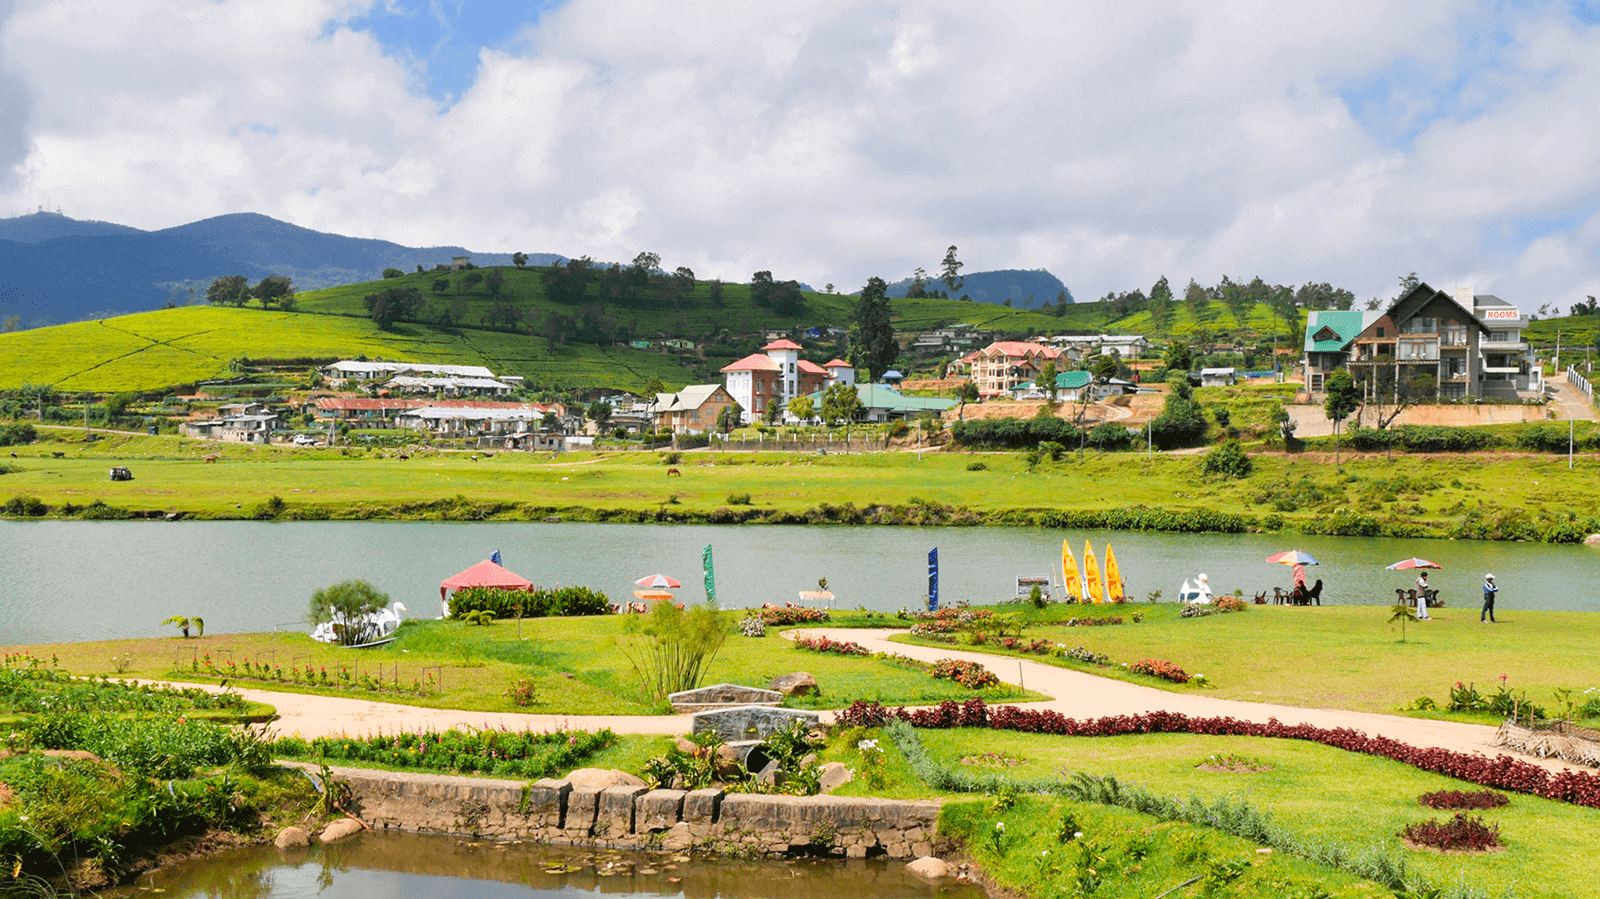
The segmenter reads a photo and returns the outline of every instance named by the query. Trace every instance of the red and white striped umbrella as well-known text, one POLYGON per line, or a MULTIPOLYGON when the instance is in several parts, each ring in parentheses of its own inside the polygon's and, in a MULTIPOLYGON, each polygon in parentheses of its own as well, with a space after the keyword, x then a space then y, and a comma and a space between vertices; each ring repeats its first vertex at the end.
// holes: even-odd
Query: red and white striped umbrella
POLYGON ((636 580, 635 584, 640 587, 660 589, 664 588, 669 589, 681 588, 681 582, 661 574, 656 574, 636 580))
POLYGON ((1438 569, 1442 570, 1442 566, 1431 561, 1419 558, 1414 557, 1386 566, 1386 569, 1393 570, 1432 569, 1438 569))

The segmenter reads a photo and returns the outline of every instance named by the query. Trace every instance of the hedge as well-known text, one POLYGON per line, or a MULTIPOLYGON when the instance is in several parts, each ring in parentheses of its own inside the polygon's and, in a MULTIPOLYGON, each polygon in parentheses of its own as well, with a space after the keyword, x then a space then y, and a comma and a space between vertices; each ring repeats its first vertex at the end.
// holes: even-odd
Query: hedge
POLYGON ((550 590, 539 588, 529 591, 482 587, 465 588, 454 593, 450 601, 451 616, 457 618, 484 610, 491 611, 498 618, 517 617, 519 604, 521 618, 603 615, 611 611, 611 603, 606 595, 581 585, 550 590))

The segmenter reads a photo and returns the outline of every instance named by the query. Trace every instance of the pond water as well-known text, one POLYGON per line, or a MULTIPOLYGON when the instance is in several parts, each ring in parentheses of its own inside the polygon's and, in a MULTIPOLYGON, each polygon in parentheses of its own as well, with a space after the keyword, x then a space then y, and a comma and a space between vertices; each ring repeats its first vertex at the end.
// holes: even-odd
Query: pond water
POLYGON ((681 855, 584 850, 528 844, 482 842, 437 835, 367 833, 349 844, 285 852, 268 847, 235 851, 194 861, 142 878, 124 895, 147 895, 158 889, 171 899, 363 899, 376 896, 428 896, 437 899, 571 899, 598 894, 621 897, 683 897, 687 899, 834 899, 842 895, 873 896, 882 899, 983 899, 981 889, 955 882, 932 885, 908 873, 902 863, 880 860, 832 860, 752 861, 694 858, 681 855))
POLYGON ((500 550, 506 567, 541 585, 584 584, 618 599, 629 597, 635 579, 660 572, 683 581, 680 598, 702 602, 701 551, 713 546, 718 600, 725 608, 791 600, 825 576, 841 607, 890 611, 924 605, 927 552, 939 548, 942 603, 990 604, 1014 596, 1017 575, 1059 575, 1061 542, 1068 538, 1081 565, 1086 539, 1102 559, 1106 542, 1112 543, 1130 595, 1141 599, 1156 589, 1170 602, 1182 581, 1205 571, 1217 594, 1290 586, 1289 569, 1263 561, 1268 554, 1299 547, 1322 561, 1309 575, 1325 580, 1324 604, 1392 604, 1395 588, 1412 586, 1415 573, 1383 570, 1391 562, 1416 555, 1444 565, 1431 579, 1450 606, 1478 606, 1482 574, 1496 573, 1502 613, 1522 608, 1600 611, 1600 549, 1575 545, 1279 535, 1166 534, 1011 528, 931 528, 741 525, 636 525, 564 523, 231 522, 0 522, 0 644, 153 636, 165 632, 157 623, 173 614, 202 616, 210 633, 301 629, 311 592, 346 579, 366 579, 407 606, 411 618, 439 615, 439 582, 500 550))

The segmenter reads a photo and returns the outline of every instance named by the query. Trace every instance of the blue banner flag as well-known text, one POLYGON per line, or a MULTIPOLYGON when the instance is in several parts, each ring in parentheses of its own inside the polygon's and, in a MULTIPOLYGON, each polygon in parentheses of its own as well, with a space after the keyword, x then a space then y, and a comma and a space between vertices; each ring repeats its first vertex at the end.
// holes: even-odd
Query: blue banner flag
POLYGON ((715 607, 717 603, 715 590, 712 551, 711 544, 704 548, 702 557, 704 574, 704 583, 707 605, 715 607))
POLYGON ((501 553, 498 549, 493 551, 490 557, 490 561, 497 565, 502 564, 501 557, 501 553))
POLYGON ((937 611, 939 607, 938 566, 938 548, 933 548, 928 555, 928 611, 937 611))

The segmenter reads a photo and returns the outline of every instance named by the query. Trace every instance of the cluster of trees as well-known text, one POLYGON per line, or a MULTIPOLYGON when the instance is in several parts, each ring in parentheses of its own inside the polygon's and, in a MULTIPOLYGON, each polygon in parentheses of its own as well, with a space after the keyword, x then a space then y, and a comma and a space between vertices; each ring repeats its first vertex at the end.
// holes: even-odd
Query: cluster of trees
POLYGON ((228 305, 242 307, 252 299, 259 300, 263 308, 269 309, 275 307, 287 311, 293 308, 295 291, 289 277, 278 275, 267 276, 252 287, 244 275, 230 275, 215 278, 208 287, 206 295, 207 302, 213 305, 228 305))
POLYGON ((1215 285, 1205 286, 1191 278, 1180 296, 1176 295, 1164 274, 1147 293, 1139 289, 1121 292, 1109 292, 1102 300, 1115 318, 1147 311, 1156 330, 1163 330, 1171 321, 1178 303, 1182 303, 1194 321, 1204 324, 1215 319, 1218 304, 1227 309, 1236 327, 1243 327, 1252 308, 1257 304, 1266 304, 1287 328, 1298 327, 1299 309, 1352 309, 1355 302, 1355 294, 1325 282, 1308 282, 1298 288, 1286 285, 1269 285, 1258 276, 1246 282, 1225 276, 1215 285))
MULTIPOLYGON (((961 292, 965 280, 959 273, 965 264, 958 260, 956 245, 950 245, 942 261, 938 282, 931 282, 925 270, 919 266, 914 272, 912 282, 906 294, 907 299, 926 298, 938 298, 947 299, 961 292), (931 287, 930 283, 943 282, 944 288, 931 287)), ((971 302, 971 297, 965 294, 960 294, 960 300, 971 302)), ((828 292, 832 292, 830 283, 828 292)))
POLYGON ((804 297, 796 280, 776 281, 770 271, 759 271, 753 274, 750 287, 752 300, 756 306, 770 309, 783 316, 796 317, 805 311, 804 297))

